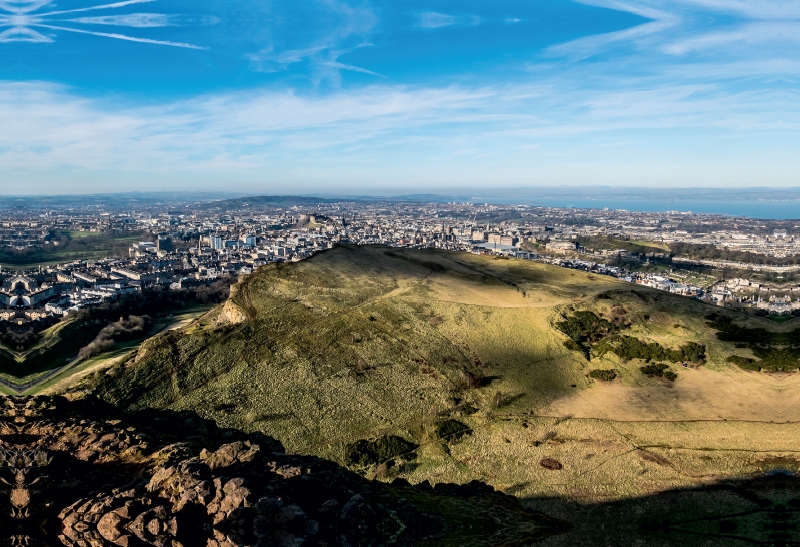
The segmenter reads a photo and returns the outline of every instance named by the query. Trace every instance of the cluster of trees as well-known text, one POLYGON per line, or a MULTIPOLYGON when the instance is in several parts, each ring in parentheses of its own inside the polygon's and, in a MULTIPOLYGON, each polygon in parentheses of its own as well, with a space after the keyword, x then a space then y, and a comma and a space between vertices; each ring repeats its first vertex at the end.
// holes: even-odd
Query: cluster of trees
POLYGON ((81 359, 87 359, 113 349, 118 342, 140 338, 146 334, 150 327, 151 319, 147 316, 135 316, 131 315, 127 319, 123 318, 104 327, 93 341, 79 351, 78 357, 81 359))
POLYGON ((83 359, 95 356, 114 348, 117 342, 144 337, 150 328, 151 316, 179 309, 190 303, 212 304, 221 302, 228 298, 231 286, 235 281, 234 277, 226 276, 210 285, 204 285, 181 291, 173 291, 158 287, 147 289, 141 292, 125 294, 115 301, 107 301, 97 306, 80 311, 77 317, 83 321, 98 320, 112 321, 114 317, 122 317, 117 321, 111 323, 101 331, 93 341, 79 351, 79 357, 83 359))
POLYGON ((609 321, 599 317, 591 311, 578 311, 559 322, 554 326, 570 338, 564 342, 565 347, 573 351, 578 351, 584 354, 587 360, 590 359, 590 346, 598 342, 607 336, 618 331, 619 326, 609 321))
POLYGON ((674 382, 677 378, 677 374, 670 370, 668 365, 661 363, 663 364, 650 364, 640 367, 640 371, 644 374, 650 377, 661 377, 674 382))
POLYGON ((731 355, 727 361, 733 363, 746 370, 776 372, 788 372, 800 369, 800 351, 796 348, 766 348, 755 346, 752 347, 753 353, 758 360, 741 357, 736 355, 731 355))
POLYGON ((750 346, 770 346, 774 345, 785 346, 800 346, 800 328, 785 332, 775 332, 760 328, 748 328, 737 325, 728 317, 715 314, 711 314, 706 317, 708 326, 717 330, 717 337, 719 340, 743 344, 750 346))
MULTIPOLYGON (((665 348, 656 342, 646 343, 634 337, 618 334, 620 328, 626 326, 599 317, 592 312, 586 311, 579 311, 557 323, 556 327, 570 338, 563 343, 569 349, 582 352, 588 360, 592 352, 599 357, 611 352, 626 360, 640 359, 646 362, 654 361, 689 362, 698 363, 705 359, 705 346, 694 342, 688 342, 677 349, 665 348)), ((598 370, 590 372, 590 377, 605 380, 610 376, 609 380, 615 378, 615 372, 598 370)), ((621 319, 624 310, 619 309, 615 314, 615 319, 621 319)))
POLYGON ((733 250, 722 248, 709 244, 694 244, 677 242, 670 244, 670 249, 674 256, 678 256, 688 258, 702 260, 720 260, 738 262, 761 265, 774 265, 779 266, 800 264, 800 256, 782 257, 773 257, 761 254, 744 251, 733 250))
POLYGON ((705 346, 692 342, 688 342, 676 350, 664 347, 655 342, 644 342, 634 337, 621 335, 613 335, 603 340, 594 347, 595 353, 600 356, 609 353, 613 353, 626 360, 639 359, 646 361, 699 362, 705 358, 705 346))
POLYGON ((590 311, 577 311, 560 322, 556 323, 556 327, 573 341, 581 343, 590 343, 597 342, 606 336, 618 330, 618 326, 607 320, 599 317, 594 313, 590 311))
POLYGON ((587 249, 591 250, 614 249, 622 249, 633 253, 644 254, 653 252, 660 253, 670 253, 655 245, 648 245, 641 243, 632 242, 626 239, 620 239, 609 237, 593 236, 591 237, 582 237, 578 238, 578 244, 587 249))
POLYGON ((200 303, 204 304, 209 303, 213 304, 226 301, 230 294, 230 286, 237 281, 235 277, 226 275, 221 278, 210 285, 204 285, 191 289, 187 290, 188 296, 200 303))
POLYGON ((788 372, 797 370, 800 366, 800 349, 789 347, 774 348, 776 347, 764 347, 753 345, 751 349, 754 355, 758 360, 741 357, 742 356, 732 355, 728 358, 728 362, 734 363, 741 368, 748 370, 758 371, 762 370, 772 372, 788 372))
POLYGON ((761 365, 753 359, 743 357, 736 355, 732 355, 728 357, 727 362, 735 364, 741 368, 745 370, 749 370, 758 372, 762 369, 761 365))

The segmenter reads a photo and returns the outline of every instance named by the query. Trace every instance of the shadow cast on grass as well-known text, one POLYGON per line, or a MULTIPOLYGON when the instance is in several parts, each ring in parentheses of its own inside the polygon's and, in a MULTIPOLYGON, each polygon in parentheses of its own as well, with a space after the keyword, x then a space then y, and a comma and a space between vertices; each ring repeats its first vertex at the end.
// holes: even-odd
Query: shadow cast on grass
POLYGON ((697 488, 668 491, 647 496, 606 503, 582 503, 561 498, 531 498, 522 500, 523 505, 568 522, 574 527, 564 534, 550 538, 545 545, 580 545, 584 547, 619 545, 733 547, 756 545, 774 547, 800 546, 800 479, 786 471, 778 469, 750 479, 722 480, 714 484, 697 488))

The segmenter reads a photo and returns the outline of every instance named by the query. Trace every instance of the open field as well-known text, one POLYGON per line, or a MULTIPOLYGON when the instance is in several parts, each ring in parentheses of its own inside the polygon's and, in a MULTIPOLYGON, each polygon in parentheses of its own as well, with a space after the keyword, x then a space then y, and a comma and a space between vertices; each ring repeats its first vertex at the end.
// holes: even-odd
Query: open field
POLYGON ((60 233, 67 236, 70 240, 87 238, 93 236, 97 236, 98 232, 83 231, 73 230, 67 231, 61 231, 60 233))
POLYGON ((0 265, 7 270, 15 270, 19 271, 33 268, 50 266, 78 260, 97 260, 116 255, 122 255, 127 256, 127 248, 134 243, 141 240, 142 234, 124 235, 75 231, 61 232, 62 236, 59 247, 51 245, 24 251, 15 251, 3 250, 0 254, 0 265))
MULTIPOLYGON (((759 350, 720 340, 709 322, 712 313, 722 314, 742 327, 790 334, 799 321, 777 324, 608 278, 534 263, 465 254, 370 247, 341 247, 300 263, 267 266, 238 283, 230 301, 179 332, 165 332, 145 342, 136 353, 94 368, 76 384, 63 387, 73 398, 89 391, 124 408, 190 409, 222 426, 273 435, 291 451, 347 461, 350 442, 396 434, 415 446, 408 454, 394 454, 382 477, 437 483, 482 480, 531 502, 550 496, 589 502, 623 499, 735 477, 744 477, 779 465, 797 468, 800 451, 800 374, 745 371, 727 360, 733 354, 753 360, 759 350), (641 373, 644 360, 599 351, 603 341, 585 345, 586 354, 564 346, 568 339, 557 325, 580 311, 591 311, 623 336, 674 352, 692 341, 705 352, 684 367, 671 361, 674 380, 641 373), (468 431, 442 439, 441 425, 457 419, 468 431), (591 370, 615 371, 608 383, 588 377, 591 370)), ((375 476, 376 465, 354 465, 368 476, 375 476)))

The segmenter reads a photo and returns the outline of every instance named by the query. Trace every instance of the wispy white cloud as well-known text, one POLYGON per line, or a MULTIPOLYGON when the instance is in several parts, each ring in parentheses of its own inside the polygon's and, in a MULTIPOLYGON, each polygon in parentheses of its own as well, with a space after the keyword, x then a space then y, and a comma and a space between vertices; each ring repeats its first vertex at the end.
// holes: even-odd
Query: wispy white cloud
POLYGON ((416 27, 422 29, 435 29, 453 26, 475 26, 481 24, 482 18, 476 15, 455 15, 436 12, 422 12, 415 15, 417 19, 416 27))
MULTIPOLYGON (((548 53, 551 59, 561 60, 566 82, 575 69, 568 61, 592 58, 592 62, 579 66, 584 78, 606 80, 603 85, 609 85, 651 87, 687 82, 707 81, 722 82, 734 95, 738 87, 770 89, 778 82, 799 78, 800 52, 797 47, 800 35, 800 8, 795 2, 771 1, 678 0, 668 5, 654 0, 580 0, 585 3, 627 11, 651 19, 643 24, 617 32, 583 38, 549 48, 548 53)), ((531 63, 532 70, 543 69, 544 64, 531 63)))
MULTIPOLYGON (((534 178, 547 171, 556 179, 571 174, 585 182, 609 165, 606 154, 618 154, 620 170, 604 169, 607 178, 628 168, 628 176, 656 180, 653 169, 695 178, 713 175, 715 169, 733 181, 759 175, 741 160, 747 156, 714 143, 741 139, 756 156, 766 157, 783 143, 800 144, 800 93, 794 84, 800 76, 800 51, 797 47, 798 23, 789 4, 682 0, 667 4, 656 0, 586 0, 591 3, 640 15, 647 21, 632 28, 560 44, 533 58, 518 76, 501 85, 485 74, 461 75, 457 86, 399 85, 382 78, 369 85, 315 88, 304 92, 269 89, 213 94, 152 106, 138 106, 101 98, 85 99, 69 88, 39 84, 0 83, 0 163, 6 172, 85 173, 135 173, 152 180, 165 180, 178 172, 190 177, 266 177, 278 172, 290 177, 321 180, 337 169, 354 176, 481 177, 489 184, 503 177, 534 178), (679 159, 702 153, 717 160, 698 159, 698 167, 679 159), (693 151, 682 150, 683 142, 695 138, 693 151), (681 164, 671 172, 663 165, 681 164)), ((269 46, 249 57, 256 69, 279 72, 299 63, 307 63, 317 80, 337 81, 344 70, 379 76, 372 70, 345 62, 345 54, 368 45, 379 20, 371 10, 331 0, 322 4, 322 30, 311 39, 294 41, 271 40, 269 46)), ((433 29, 480 23, 468 16, 428 12, 430 17, 416 20, 420 28, 433 29)), ((761 169, 782 184, 800 178, 800 160, 785 160, 795 169, 761 169)), ((138 19, 143 26, 165 21, 138 19)))
MULTIPOLYGON (((551 52, 558 54, 576 55, 584 57, 606 53, 618 46, 627 57, 643 59, 641 51, 658 51, 676 55, 683 55, 689 52, 713 51, 725 58, 737 53, 726 48, 733 44, 762 47, 772 45, 782 46, 797 41, 800 28, 800 4, 794 1, 774 0, 679 0, 670 4, 654 0, 578 0, 586 4, 632 13, 651 20, 646 23, 617 32, 583 38, 552 47, 551 52)), ((775 53, 749 49, 740 53, 751 58, 775 53)))
POLYGON ((677 85, 628 91, 608 90, 588 93, 578 88, 568 90, 545 81, 534 85, 479 88, 399 88, 390 86, 370 87, 358 91, 309 96, 280 92, 246 92, 209 96, 157 106, 124 108, 74 96, 68 89, 41 85, 3 84, 0 88, 0 123, 6 129, 0 136, 0 162, 8 169, 37 167, 94 170, 103 169, 142 172, 267 169, 276 160, 304 161, 310 158, 357 162, 391 148, 399 151, 425 141, 428 152, 443 155, 475 145, 486 151, 535 145, 540 139, 559 139, 621 131, 702 129, 726 132, 800 132, 800 93, 792 91, 730 93, 715 85, 677 85), (782 116, 775 116, 775 108, 783 108, 782 116))
POLYGON ((351 6, 348 2, 337 0, 317 0, 320 25, 313 40, 303 43, 301 47, 293 47, 275 40, 261 50, 247 54, 253 70, 264 72, 278 72, 286 70, 296 63, 308 63, 314 70, 313 80, 317 83, 323 80, 331 80, 335 85, 340 82, 342 70, 378 75, 368 69, 339 61, 339 57, 357 49, 370 46, 369 37, 378 21, 376 14, 367 6, 351 6))
POLYGON ((679 4, 689 8, 701 9, 707 12, 712 11, 737 14, 741 16, 753 19, 762 19, 783 20, 800 18, 800 5, 792 0, 679 0, 679 4))
POLYGON ((582 3, 631 13, 649 20, 648 22, 629 28, 614 32, 584 37, 566 43, 554 45, 548 49, 551 54, 568 56, 573 59, 582 59, 603 53, 613 48, 623 48, 629 52, 633 48, 645 47, 649 44, 673 31, 681 25, 682 21, 681 14, 652 7, 642 2, 631 2, 620 0, 578 0, 582 3))
POLYGON ((0 33, 0 43, 22 42, 37 43, 48 43, 53 42, 53 39, 38 32, 30 28, 24 27, 13 27, 0 33))
POLYGON ((713 49, 728 48, 733 45, 739 44, 750 48, 761 45, 779 44, 783 47, 791 47, 790 44, 800 43, 800 21, 775 22, 771 21, 763 21, 756 23, 741 24, 716 31, 711 31, 698 35, 692 35, 675 39, 664 45, 664 51, 678 55, 684 55, 690 52, 713 49))

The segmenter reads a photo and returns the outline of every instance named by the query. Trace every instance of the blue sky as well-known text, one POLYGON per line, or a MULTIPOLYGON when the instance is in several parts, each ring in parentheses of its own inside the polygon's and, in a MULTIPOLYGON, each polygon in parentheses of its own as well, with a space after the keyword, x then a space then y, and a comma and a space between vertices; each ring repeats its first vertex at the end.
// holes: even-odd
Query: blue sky
POLYGON ((800 186, 798 77, 800 72, 800 2, 781 0, 532 0, 459 1, 433 0, 296 0, 292 2, 259 0, 0 0, 0 192, 9 194, 178 189, 256 192, 394 192, 552 185, 605 185, 677 187, 800 186))

